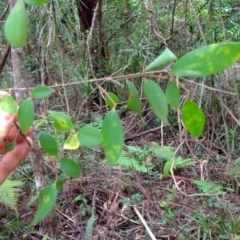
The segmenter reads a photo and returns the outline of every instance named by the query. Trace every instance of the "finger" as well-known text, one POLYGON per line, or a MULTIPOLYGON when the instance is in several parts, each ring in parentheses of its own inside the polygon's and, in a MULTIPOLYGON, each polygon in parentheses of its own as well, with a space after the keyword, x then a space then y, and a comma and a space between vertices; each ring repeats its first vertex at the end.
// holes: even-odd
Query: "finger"
POLYGON ((12 126, 14 121, 14 117, 10 115, 5 113, 5 112, 0 109, 0 142, 2 142, 6 137, 12 126))
MULTIPOLYGON (((4 91, 0 91, 0 100, 1 100, 3 96, 7 95, 11 96, 10 95, 8 92, 4 91)), ((16 113, 14 116, 14 122, 17 122, 18 118, 18 114, 16 113)), ((17 107, 17 111, 18 113, 19 106, 17 107)))
MULTIPOLYGON (((0 186, 3 182, 11 172, 17 168, 23 159, 25 159, 31 148, 27 143, 26 141, 21 141, 23 142, 18 143, 13 150, 5 154, 1 161, 0 162, 0 186)), ((30 143, 32 144, 32 140, 29 138, 27 138, 30 143)))
POLYGON ((8 95, 10 94, 5 91, 0 91, 0 100, 4 95, 8 95))
POLYGON ((8 134, 6 137, 6 140, 9 142, 20 142, 24 140, 25 138, 25 136, 29 136, 32 133, 33 129, 32 127, 27 130, 27 131, 24 135, 20 133, 20 129, 15 125, 13 125, 8 134))
POLYGON ((28 136, 32 133, 33 129, 34 128, 30 128, 24 135, 20 134, 20 131, 17 126, 13 125, 9 132, 5 140, 0 143, 0 154, 2 154, 6 152, 6 145, 12 142, 18 143, 23 141, 27 141, 26 138, 26 136, 28 136))

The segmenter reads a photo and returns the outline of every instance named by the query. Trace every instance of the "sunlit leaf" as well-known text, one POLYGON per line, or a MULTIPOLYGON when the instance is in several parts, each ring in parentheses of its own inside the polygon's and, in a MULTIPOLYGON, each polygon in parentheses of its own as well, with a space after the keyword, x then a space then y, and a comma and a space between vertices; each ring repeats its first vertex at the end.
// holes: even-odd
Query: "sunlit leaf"
POLYGON ((38 223, 41 221, 50 213, 54 206, 56 202, 57 198, 57 192, 56 185, 54 184, 47 186, 40 191, 39 196, 39 205, 33 221, 31 225, 33 225, 38 223))
POLYGON ((170 81, 169 81, 167 85, 166 92, 166 97, 167 101, 169 104, 173 109, 177 109, 179 105, 180 97, 180 92, 178 87, 177 86, 176 82, 170 81))
POLYGON ((183 77, 186 76, 201 77, 211 75, 220 72, 225 69, 229 67, 237 61, 240 57, 240 43, 220 43, 218 44, 214 44, 205 46, 194 50, 188 53, 182 57, 173 65, 172 70, 172 74, 183 77))
POLYGON ((43 99, 47 97, 53 93, 54 91, 55 90, 47 86, 41 85, 37 86, 31 91, 31 94, 32 98, 37 99, 43 99))
POLYGON ((163 91, 157 83, 151 80, 145 80, 143 88, 144 94, 154 113, 163 123, 167 123, 168 109, 167 101, 163 91))
POLYGON ((68 115, 63 112, 49 111, 48 111, 51 116, 52 116, 54 120, 54 124, 57 130, 61 131, 62 132, 68 132, 72 130, 73 126, 72 120, 71 119, 68 115))
POLYGON ((97 129, 91 126, 84 126, 78 131, 77 136, 78 140, 82 146, 93 147, 101 145, 101 132, 97 129))
POLYGON ((4 30, 5 36, 9 43, 14 47, 19 47, 23 46, 26 42, 27 38, 27 15, 24 2, 23 0, 18 0, 13 8, 10 13, 8 17, 4 26, 4 30))
POLYGON ((119 99, 117 95, 111 92, 108 92, 106 96, 106 100, 105 100, 107 105, 111 108, 115 107, 116 104, 119 103, 119 99))
POLYGON ((146 67, 146 71, 151 71, 160 70, 167 66, 172 62, 176 60, 177 58, 172 52, 172 51, 167 48, 164 52, 151 63, 146 67))
POLYGON ((4 111, 6 113, 12 116, 16 115, 17 113, 17 104, 15 100, 16 99, 14 99, 9 95, 4 95, 0 101, 0 109, 4 111))
POLYGON ((58 146, 56 141, 54 137, 48 133, 46 132, 41 131, 39 135, 39 139, 41 147, 44 151, 50 155, 55 156, 58 154, 58 146))
POLYGON ((127 84, 130 94, 130 96, 127 103, 127 107, 133 111, 141 118, 142 118, 141 103, 139 95, 137 90, 135 86, 132 82, 128 81, 127 80, 127 84))
POLYGON ((182 108, 182 120, 184 125, 189 132, 191 134, 196 137, 200 137, 203 131, 204 126, 205 122, 205 116, 201 109, 197 106, 197 104, 189 100, 187 100, 184 104, 182 108))
POLYGON ((80 173, 80 168, 78 164, 74 161, 68 158, 64 158, 60 159, 60 168, 62 171, 63 172, 69 176, 72 177, 76 178, 79 177, 80 173))
POLYGON ((64 149, 73 150, 77 149, 80 145, 78 140, 77 138, 77 134, 75 134, 71 136, 68 136, 64 143, 63 149, 64 147, 64 149))
POLYGON ((31 6, 40 6, 48 2, 50 0, 24 0, 26 4, 30 5, 31 6))
POLYGON ((34 106, 33 102, 29 99, 25 99, 20 105, 19 107, 18 114, 18 120, 20 127, 22 133, 24 133, 33 125, 34 117, 34 106))
POLYGON ((109 167, 113 167, 117 162, 122 153, 124 144, 124 138, 123 127, 121 122, 115 110, 113 108, 112 110, 108 112, 103 121, 101 132, 101 141, 107 161, 109 167))

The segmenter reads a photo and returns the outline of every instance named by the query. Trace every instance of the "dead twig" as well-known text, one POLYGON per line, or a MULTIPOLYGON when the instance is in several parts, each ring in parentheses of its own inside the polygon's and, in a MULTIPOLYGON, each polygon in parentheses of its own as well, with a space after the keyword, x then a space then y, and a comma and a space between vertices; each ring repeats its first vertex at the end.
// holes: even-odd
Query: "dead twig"
POLYGON ((152 240, 157 240, 155 236, 154 236, 152 232, 148 226, 146 222, 138 210, 137 207, 133 206, 133 208, 135 212, 138 216, 140 220, 144 226, 147 231, 149 235, 152 240))

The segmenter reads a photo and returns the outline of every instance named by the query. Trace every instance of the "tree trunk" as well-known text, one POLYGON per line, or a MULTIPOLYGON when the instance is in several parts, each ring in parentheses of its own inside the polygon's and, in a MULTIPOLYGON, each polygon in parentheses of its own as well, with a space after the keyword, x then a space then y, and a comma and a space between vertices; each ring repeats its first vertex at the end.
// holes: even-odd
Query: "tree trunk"
MULTIPOLYGON (((29 158, 31 162, 36 186, 38 193, 44 187, 48 185, 48 181, 46 167, 43 153, 38 144, 37 137, 34 131, 32 135, 33 142, 33 146, 32 150, 29 155, 29 158)), ((14 88, 27 88, 32 83, 27 82, 27 76, 24 63, 25 56, 23 48, 15 48, 11 47, 11 57, 12 65, 14 80, 14 88)), ((24 100, 27 96, 26 91, 15 91, 16 100, 19 103, 24 100)), ((49 229, 49 223, 54 220, 54 211, 45 219, 44 226, 49 229)), ((11 10, 14 7, 16 0, 9 0, 11 10)))

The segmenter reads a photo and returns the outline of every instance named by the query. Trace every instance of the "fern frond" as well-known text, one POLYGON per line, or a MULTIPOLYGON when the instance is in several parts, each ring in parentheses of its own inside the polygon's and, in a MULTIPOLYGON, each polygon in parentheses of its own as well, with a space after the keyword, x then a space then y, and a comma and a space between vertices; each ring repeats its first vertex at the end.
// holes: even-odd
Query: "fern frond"
MULTIPOLYGON (((168 161, 164 164, 163 173, 163 174, 165 178, 168 178, 170 173, 172 162, 173 161, 168 161)), ((173 167, 174 169, 174 166, 173 167)))
MULTIPOLYGON (((190 166, 194 166, 196 163, 196 161, 192 159, 188 158, 190 159, 184 159, 180 156, 176 158, 174 164, 173 169, 177 169, 184 168, 190 166)), ((172 157, 171 159, 164 164, 163 173, 164 177, 167 178, 169 176, 171 168, 172 163, 174 158, 172 157)))
POLYGON ((4 204, 5 206, 9 207, 14 210, 17 211, 17 202, 19 194, 21 190, 20 187, 24 186, 24 182, 20 181, 15 181, 9 180, 7 179, 0 187, 0 204, 4 204))
POLYGON ((196 161, 190 158, 186 159, 184 159, 180 156, 175 159, 175 163, 176 169, 183 168, 190 166, 194 166, 196 163, 196 161))
POLYGON ((141 173, 146 173, 148 172, 148 168, 145 166, 141 164, 137 160, 132 158, 127 158, 129 157, 122 155, 124 156, 120 157, 117 163, 118 164, 124 167, 124 168, 130 170, 128 169, 133 169, 141 173))
POLYGON ((237 166, 235 166, 229 169, 227 173, 227 176, 231 179, 233 179, 240 178, 240 168, 238 164, 237 166))
POLYGON ((163 160, 168 161, 173 157, 174 153, 174 149, 173 147, 165 146, 160 146, 158 143, 154 142, 153 142, 150 147, 151 152, 153 153, 155 157, 162 159, 165 159, 163 160))
POLYGON ((87 240, 91 238, 91 236, 93 228, 96 218, 94 215, 92 215, 87 222, 85 234, 85 236, 87 240))
POLYGON ((205 194, 222 194, 224 193, 223 188, 222 186, 211 182, 197 181, 198 180, 194 181, 194 182, 200 191, 201 191, 205 194))

